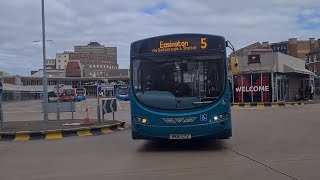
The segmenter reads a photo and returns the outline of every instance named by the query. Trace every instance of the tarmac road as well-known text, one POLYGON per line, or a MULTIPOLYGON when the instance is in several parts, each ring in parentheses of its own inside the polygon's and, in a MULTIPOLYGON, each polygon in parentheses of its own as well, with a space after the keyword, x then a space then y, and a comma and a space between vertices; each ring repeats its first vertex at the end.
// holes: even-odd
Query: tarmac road
MULTIPOLYGON (((73 180, 98 179, 115 179, 164 180, 206 179, 225 180, 233 179, 250 180, 288 180, 292 179, 307 180, 317 180, 320 176, 320 138, 320 108, 318 104, 294 107, 238 109, 232 111, 234 134, 230 140, 190 142, 179 142, 163 143, 147 141, 132 141, 130 129, 99 136, 79 137, 72 137, 59 140, 37 140, 22 142, 0 142, 0 180, 16 180, 14 179, 34 180, 38 179, 55 180, 69 179, 73 180)), ((129 104, 125 102, 120 102, 122 109, 117 117, 125 118, 129 116, 129 104)))

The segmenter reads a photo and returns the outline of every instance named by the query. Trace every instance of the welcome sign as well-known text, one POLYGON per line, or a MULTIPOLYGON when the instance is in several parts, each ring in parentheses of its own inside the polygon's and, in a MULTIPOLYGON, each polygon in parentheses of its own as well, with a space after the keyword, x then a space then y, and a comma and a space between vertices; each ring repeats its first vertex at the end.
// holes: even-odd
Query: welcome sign
POLYGON ((272 100, 271 76, 271 74, 269 73, 251 73, 253 74, 249 74, 235 75, 233 77, 233 84, 234 90, 233 88, 234 101, 237 102, 271 102, 272 100))

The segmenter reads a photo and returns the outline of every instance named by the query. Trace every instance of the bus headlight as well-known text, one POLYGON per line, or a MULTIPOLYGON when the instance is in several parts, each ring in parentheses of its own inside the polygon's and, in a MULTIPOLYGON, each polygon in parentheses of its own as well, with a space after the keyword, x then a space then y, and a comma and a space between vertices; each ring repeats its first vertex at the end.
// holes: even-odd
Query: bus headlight
POLYGON ((141 122, 144 124, 146 124, 148 122, 147 118, 142 118, 141 122))
POLYGON ((136 116, 132 119, 136 122, 138 122, 144 124, 148 123, 148 119, 146 118, 144 118, 136 116))
POLYGON ((230 116, 230 112, 225 112, 227 113, 223 113, 219 115, 215 116, 212 117, 212 120, 217 121, 219 121, 228 120, 230 116))

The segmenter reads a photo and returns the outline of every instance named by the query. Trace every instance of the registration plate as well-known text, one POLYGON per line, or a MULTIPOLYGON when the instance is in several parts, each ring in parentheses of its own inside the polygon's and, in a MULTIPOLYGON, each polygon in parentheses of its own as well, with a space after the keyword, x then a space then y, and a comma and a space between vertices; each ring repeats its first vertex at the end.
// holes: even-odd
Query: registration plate
POLYGON ((170 134, 170 139, 191 139, 191 134, 170 134))

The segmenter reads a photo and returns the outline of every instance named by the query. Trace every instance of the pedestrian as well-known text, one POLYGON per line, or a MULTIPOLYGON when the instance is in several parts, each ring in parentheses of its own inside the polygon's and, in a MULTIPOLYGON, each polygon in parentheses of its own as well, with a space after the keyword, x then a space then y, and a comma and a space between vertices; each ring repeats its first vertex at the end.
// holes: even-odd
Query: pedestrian
POLYGON ((311 84, 310 89, 310 100, 313 100, 314 88, 311 84))
POLYGON ((304 100, 304 92, 302 87, 302 85, 299 89, 300 100, 304 100))

